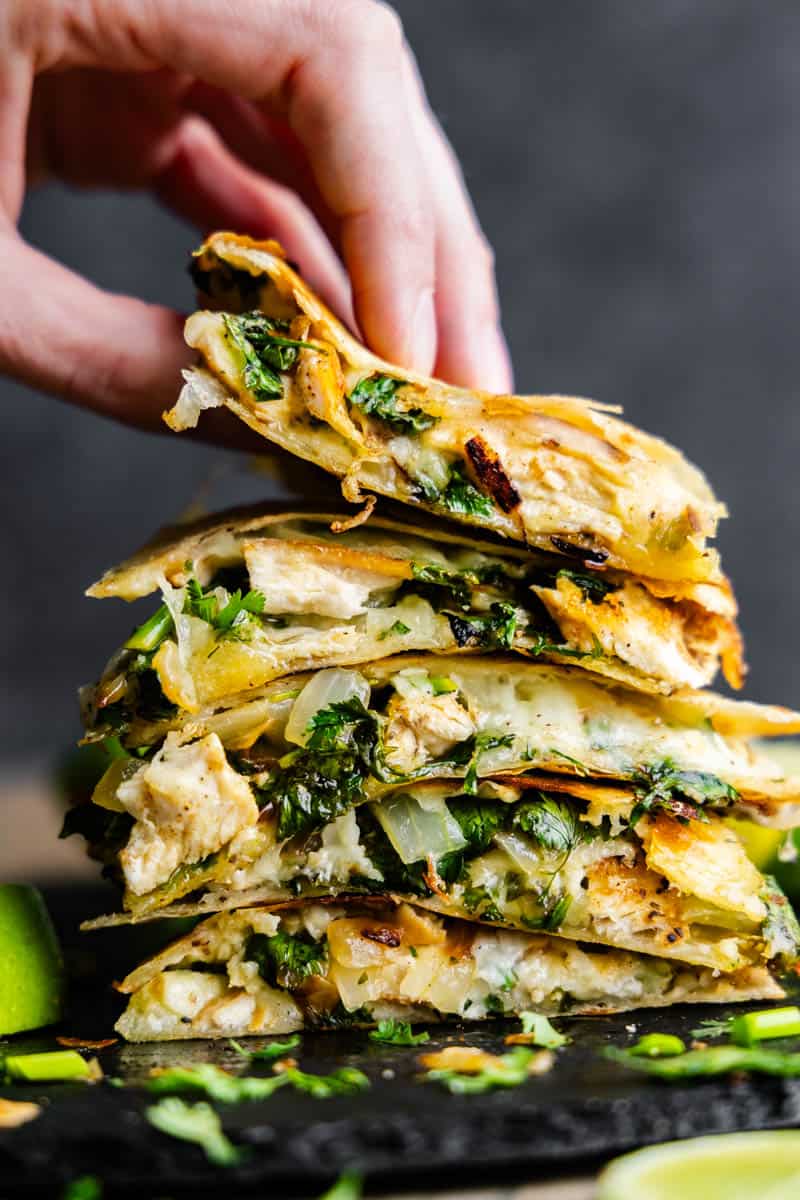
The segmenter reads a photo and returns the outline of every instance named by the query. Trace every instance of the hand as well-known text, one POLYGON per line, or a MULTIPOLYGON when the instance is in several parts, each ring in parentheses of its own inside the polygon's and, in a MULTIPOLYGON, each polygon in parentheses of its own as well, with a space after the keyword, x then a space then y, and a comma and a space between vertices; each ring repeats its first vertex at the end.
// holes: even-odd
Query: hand
POLYGON ((50 0, 6 0, 0 18, 0 369, 17 378, 132 424, 157 429, 162 410, 173 403, 186 357, 179 313, 130 298, 105 293, 22 242, 15 228, 27 183, 53 177, 81 186, 150 189, 179 214, 205 229, 224 228, 278 238, 340 315, 352 311, 369 346, 387 358, 458 383, 501 391, 511 386, 508 358, 498 321, 492 257, 472 210, 456 160, 426 101, 396 14, 376 0, 50 0))

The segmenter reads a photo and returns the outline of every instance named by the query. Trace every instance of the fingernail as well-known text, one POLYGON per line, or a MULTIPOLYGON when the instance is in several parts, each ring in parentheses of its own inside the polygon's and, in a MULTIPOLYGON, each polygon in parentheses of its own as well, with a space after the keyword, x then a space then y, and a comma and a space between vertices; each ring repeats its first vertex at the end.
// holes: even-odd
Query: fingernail
POLYGON ((426 288, 419 296, 412 320, 410 337, 408 342, 405 356, 411 369, 427 375, 432 372, 436 351, 436 322, 434 304, 434 292, 432 288, 426 288))

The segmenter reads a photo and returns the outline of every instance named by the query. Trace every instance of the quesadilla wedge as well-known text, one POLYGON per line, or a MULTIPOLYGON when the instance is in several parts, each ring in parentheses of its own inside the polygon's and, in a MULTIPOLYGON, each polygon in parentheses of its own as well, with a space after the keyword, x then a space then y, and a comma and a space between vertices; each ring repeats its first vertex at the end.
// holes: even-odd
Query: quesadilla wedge
POLYGON ((733 599, 725 588, 688 584, 682 599, 658 597, 646 585, 612 570, 600 574, 573 570, 561 559, 374 515, 362 527, 337 534, 330 532, 337 515, 279 511, 273 506, 233 513, 168 531, 124 564, 107 572, 87 594, 135 600, 161 589, 162 605, 132 635, 110 662, 89 701, 101 718, 108 707, 124 708, 160 696, 189 713, 248 692, 281 675, 314 667, 356 664, 403 651, 486 652, 503 649, 553 662, 572 663, 643 691, 668 693, 680 687, 701 687, 710 682, 721 659, 728 681, 741 683, 742 666, 733 599))
POLYGON ((152 720, 135 712, 114 714, 114 723, 92 725, 89 741, 117 733, 121 748, 135 756, 114 762, 99 786, 104 805, 114 808, 117 785, 147 792, 149 772, 159 793, 173 789, 191 797, 193 771, 238 790, 246 782, 261 809, 270 806, 280 813, 280 837, 317 828, 353 805, 425 779, 460 778, 469 792, 481 778, 541 771, 603 779, 650 781, 661 792, 683 794, 695 803, 737 806, 761 820, 784 827, 797 823, 800 783, 747 739, 800 731, 800 715, 784 709, 731 700, 708 692, 684 692, 671 697, 642 695, 576 668, 546 665, 512 657, 430 656, 399 655, 363 665, 357 670, 336 667, 284 677, 251 692, 245 702, 211 706, 188 717, 176 710, 152 720))
POLYGON ((748 967, 726 974, 640 955, 579 945, 551 936, 486 928, 378 899, 367 905, 363 900, 244 909, 212 917, 135 970, 117 987, 131 998, 115 1029, 130 1042, 290 1033, 298 1029, 366 1026, 390 1017, 418 1023, 456 1017, 468 1021, 515 1014, 533 1009, 546 1015, 614 1012, 686 1002, 715 1003, 782 998, 784 992, 765 967, 748 967))
POLYGON ((702 474, 669 445, 622 422, 601 405, 560 396, 497 396, 450 386, 383 362, 352 337, 289 266, 279 245, 218 232, 195 254, 193 272, 203 301, 219 311, 197 311, 186 323, 186 341, 200 353, 205 367, 188 373, 179 401, 164 418, 175 431, 194 427, 203 409, 225 405, 265 439, 341 478, 344 497, 354 503, 374 492, 562 556, 571 567, 609 567, 664 582, 724 582, 716 552, 707 545, 725 508, 715 498, 702 474))
POLYGON ((158 824, 160 810, 139 814, 119 850, 106 845, 108 863, 124 884, 127 913, 87 923, 90 928, 162 916, 191 915, 306 897, 388 892, 446 915, 522 929, 555 932, 572 939, 670 958, 726 972, 779 959, 787 964, 797 957, 800 932, 782 892, 753 866, 738 836, 716 812, 700 812, 684 800, 678 812, 649 807, 633 790, 552 776, 529 776, 518 787, 484 780, 473 795, 464 795, 457 783, 419 784, 341 814, 319 830, 278 841, 276 814, 265 812, 217 852, 194 864, 184 862, 168 874, 176 829, 158 824))

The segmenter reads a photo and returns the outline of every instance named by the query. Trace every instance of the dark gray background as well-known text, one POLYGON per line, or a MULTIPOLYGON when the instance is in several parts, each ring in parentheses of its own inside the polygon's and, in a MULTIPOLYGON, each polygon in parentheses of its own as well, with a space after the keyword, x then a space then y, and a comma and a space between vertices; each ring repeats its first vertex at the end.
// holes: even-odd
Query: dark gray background
MULTIPOLYGON (((642 0, 538 0, 408 0, 398 4, 435 107, 461 157, 480 216, 496 248, 501 297, 520 390, 577 393, 623 404, 629 419, 674 441, 702 466, 732 511, 719 542, 740 598, 751 667, 749 696, 800 705, 796 683, 798 550, 797 464, 800 426, 795 394, 800 228, 797 212, 800 171, 800 9, 790 0, 642 0)), ((7 759, 57 751, 77 730, 74 686, 98 669, 134 617, 118 603, 83 600, 81 588, 189 502, 214 462, 235 458, 175 438, 140 435, 2 381, 1 553, 6 570, 0 601, 3 688, 0 751, 7 759)), ((142 198, 75 194, 53 186, 30 196, 21 222, 24 236, 104 285, 185 307, 192 303, 183 263, 197 236, 142 198)), ((217 491, 226 501, 266 487, 228 477, 217 491)))

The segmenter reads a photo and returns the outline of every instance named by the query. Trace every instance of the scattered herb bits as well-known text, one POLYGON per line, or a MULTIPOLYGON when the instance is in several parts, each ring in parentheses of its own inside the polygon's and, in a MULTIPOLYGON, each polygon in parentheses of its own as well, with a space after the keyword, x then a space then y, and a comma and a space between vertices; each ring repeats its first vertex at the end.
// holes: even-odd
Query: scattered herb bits
POLYGON ((430 1035, 425 1030, 414 1035, 410 1023, 391 1018, 379 1021, 376 1029, 370 1031, 368 1037, 371 1041, 400 1046, 416 1046, 428 1042, 430 1035))

